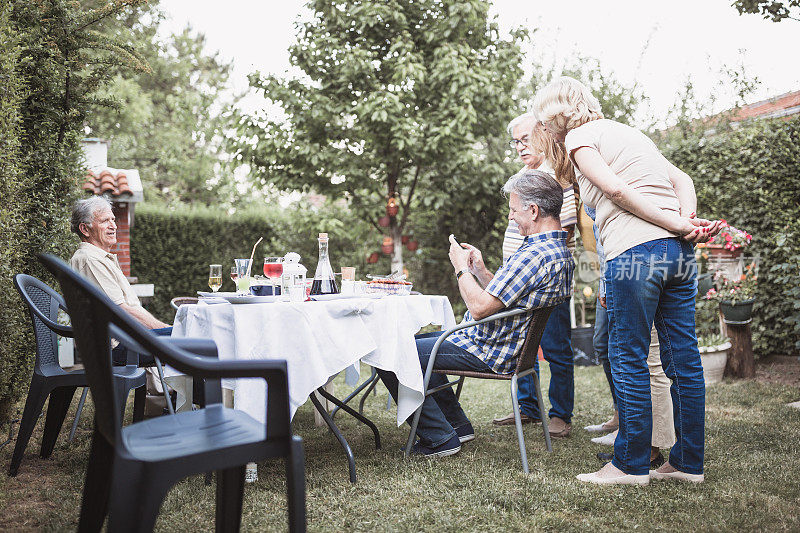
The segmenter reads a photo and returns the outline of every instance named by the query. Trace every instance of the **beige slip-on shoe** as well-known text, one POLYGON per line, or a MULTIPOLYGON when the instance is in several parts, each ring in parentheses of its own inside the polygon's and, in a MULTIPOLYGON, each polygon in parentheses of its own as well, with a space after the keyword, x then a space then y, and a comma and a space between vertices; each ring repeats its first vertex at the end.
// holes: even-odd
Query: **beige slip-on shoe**
POLYGON ((675 480, 696 483, 700 483, 704 482, 704 474, 691 474, 680 471, 668 472, 660 472, 657 470, 650 470, 649 477, 655 480, 675 480))
POLYGON ((597 472, 580 474, 575 477, 580 481, 600 485, 648 485, 650 480, 650 475, 636 475, 624 474, 612 477, 599 477, 597 472))
POLYGON ((591 438, 591 442, 602 445, 613 446, 617 436, 619 430, 616 430, 611 433, 604 435, 600 437, 591 438))

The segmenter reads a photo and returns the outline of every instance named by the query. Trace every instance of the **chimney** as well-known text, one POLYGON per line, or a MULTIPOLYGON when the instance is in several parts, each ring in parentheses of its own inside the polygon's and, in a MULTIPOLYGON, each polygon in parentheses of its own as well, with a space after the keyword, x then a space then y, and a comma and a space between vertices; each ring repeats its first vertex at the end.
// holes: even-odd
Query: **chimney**
POLYGON ((97 138, 86 138, 81 141, 85 159, 86 159, 86 168, 90 170, 101 169, 108 166, 107 158, 109 141, 97 138))

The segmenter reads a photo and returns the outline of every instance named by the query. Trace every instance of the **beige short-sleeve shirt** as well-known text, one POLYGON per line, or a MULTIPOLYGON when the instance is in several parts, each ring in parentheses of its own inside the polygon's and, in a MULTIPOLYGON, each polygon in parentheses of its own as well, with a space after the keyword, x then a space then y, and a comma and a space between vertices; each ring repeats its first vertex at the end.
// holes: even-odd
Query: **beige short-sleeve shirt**
POLYGON ((140 301, 122 271, 116 255, 106 251, 87 242, 81 242, 70 260, 70 266, 75 270, 98 286, 116 305, 125 304, 132 306, 141 306, 140 301))
MULTIPOLYGON (((565 139, 567 152, 574 165, 574 153, 578 148, 587 147, 597 150, 615 174, 660 209, 680 214, 680 204, 668 173, 668 162, 648 137, 632 127, 607 119, 602 119, 589 122, 568 132, 565 139)), ((626 211, 604 195, 602 191, 580 173, 575 166, 581 197, 586 204, 596 210, 596 223, 606 255, 606 260, 610 260, 632 247, 655 239, 675 237, 676 235, 661 227, 644 220, 626 211)))

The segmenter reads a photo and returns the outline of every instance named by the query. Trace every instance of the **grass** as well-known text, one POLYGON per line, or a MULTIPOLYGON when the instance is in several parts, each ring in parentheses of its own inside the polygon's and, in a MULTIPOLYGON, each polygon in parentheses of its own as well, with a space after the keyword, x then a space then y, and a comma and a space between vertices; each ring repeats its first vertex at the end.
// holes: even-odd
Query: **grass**
MULTIPOLYGON (((375 451, 370 431, 342 413, 336 418, 355 452, 359 482, 349 484, 343 452, 327 429, 314 426, 310 403, 302 407, 295 418, 295 431, 305 439, 308 522, 310 531, 501 531, 560 530, 800 530, 800 411, 784 406, 800 397, 800 388, 754 381, 725 382, 707 389, 706 482, 700 485, 655 482, 646 487, 595 487, 576 482, 575 474, 599 468, 594 453, 608 449, 592 444, 582 426, 600 422, 610 414, 607 386, 600 368, 576 368, 576 414, 571 438, 554 441, 554 454, 545 452, 540 426, 525 426, 531 475, 522 475, 514 429, 492 427, 490 418, 510 411, 507 383, 471 380, 465 385, 462 401, 476 428, 476 440, 464 446, 459 455, 439 460, 404 460, 398 450, 405 443, 406 429, 396 427, 394 410, 385 411, 386 389, 367 401, 367 415, 379 425, 384 449, 375 451)), ((75 530, 91 433, 91 418, 84 415, 75 442, 67 446, 65 427, 51 459, 38 459, 42 421, 34 434, 17 479, 0 475, 0 529, 29 530, 75 530)), ((166 497, 157 525, 159 531, 213 530, 214 490, 197 475, 178 484, 166 497)), ((259 482, 246 486, 242 526, 244 531, 278 531, 286 529, 283 464, 266 463, 259 466, 259 482)), ((3 469, 10 459, 11 445, 0 452, 3 469)))

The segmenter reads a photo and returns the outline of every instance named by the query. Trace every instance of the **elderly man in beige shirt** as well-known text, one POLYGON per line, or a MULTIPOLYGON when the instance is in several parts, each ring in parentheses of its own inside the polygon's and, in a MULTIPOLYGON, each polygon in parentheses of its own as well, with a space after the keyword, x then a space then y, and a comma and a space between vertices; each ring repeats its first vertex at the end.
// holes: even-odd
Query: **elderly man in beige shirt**
MULTIPOLYGON (((101 197, 96 196, 85 199, 78 200, 72 209, 71 229, 82 239, 78 248, 70 260, 71 267, 98 286, 112 301, 157 335, 171 335, 171 326, 157 319, 143 307, 121 269, 116 255, 110 252, 112 246, 117 243, 115 217, 109 202, 101 197)), ((115 346, 111 353, 115 364, 124 364, 127 356, 125 349, 114 341, 115 346)), ((148 364, 148 361, 140 361, 140 364, 148 364)))

